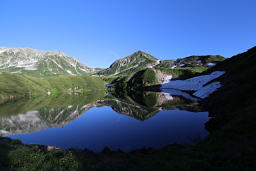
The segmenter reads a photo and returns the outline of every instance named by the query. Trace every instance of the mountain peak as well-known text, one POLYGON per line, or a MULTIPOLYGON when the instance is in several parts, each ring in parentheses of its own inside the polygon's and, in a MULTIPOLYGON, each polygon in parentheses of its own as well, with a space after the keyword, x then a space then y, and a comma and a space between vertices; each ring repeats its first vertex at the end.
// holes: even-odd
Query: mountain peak
POLYGON ((70 75, 79 75, 88 73, 94 70, 84 65, 75 59, 66 55, 62 52, 58 51, 45 51, 28 48, 12 48, 0 47, 0 72, 23 73, 30 75, 42 77, 45 76, 70 75))
POLYGON ((139 50, 134 53, 135 54, 146 54, 146 52, 141 51, 143 50, 139 50))
POLYGON ((141 50, 139 50, 135 52, 131 55, 125 58, 131 57, 144 58, 146 58, 152 60, 158 60, 156 58, 149 54, 141 50))
POLYGON ((113 63, 111 64, 110 68, 108 68, 99 72, 98 74, 107 75, 116 75, 122 73, 128 73, 133 71, 136 69, 141 68, 145 68, 156 64, 159 60, 149 54, 144 52, 140 50, 139 50, 124 58, 117 60, 113 63))
POLYGON ((25 55, 29 55, 42 56, 47 55, 51 56, 52 54, 52 56, 56 55, 63 56, 68 56, 64 53, 56 50, 52 51, 47 50, 40 50, 29 48, 14 48, 0 47, 0 53, 6 52, 9 53, 7 52, 18 53, 23 53, 25 55))

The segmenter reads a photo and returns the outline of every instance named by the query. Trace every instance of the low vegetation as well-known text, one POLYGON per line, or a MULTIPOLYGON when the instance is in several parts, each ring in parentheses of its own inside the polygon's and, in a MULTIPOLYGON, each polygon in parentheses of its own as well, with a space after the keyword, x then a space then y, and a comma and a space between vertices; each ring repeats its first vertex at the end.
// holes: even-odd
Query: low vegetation
POLYGON ((0 166, 1 170, 77 170, 79 165, 79 164, 74 155, 69 151, 65 151, 60 149, 50 148, 45 146, 35 145, 24 145, 18 140, 13 140, 6 138, 0 138, 0 166))
POLYGON ((77 93, 87 93, 91 91, 96 91, 105 89, 104 81, 98 78, 87 76, 64 76, 45 78, 37 78, 25 75, 14 74, 6 73, 2 73, 0 76, 0 103, 13 99, 24 98, 29 98, 39 96, 45 96, 49 95, 53 96, 57 96, 64 93, 74 94, 77 93))

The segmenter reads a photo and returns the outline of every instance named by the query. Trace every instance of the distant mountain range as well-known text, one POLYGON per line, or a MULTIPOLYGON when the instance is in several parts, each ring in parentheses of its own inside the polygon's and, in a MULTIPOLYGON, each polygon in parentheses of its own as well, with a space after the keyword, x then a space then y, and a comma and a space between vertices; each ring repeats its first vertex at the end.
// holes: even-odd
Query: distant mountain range
POLYGON ((6 48, 0 47, 0 72, 7 72, 25 74, 41 77, 46 76, 72 75, 79 75, 91 73, 96 70, 88 67, 81 63, 77 60, 61 52, 55 51, 44 51, 27 48, 6 48))
POLYGON ((151 55, 141 51, 137 51, 131 55, 116 61, 108 68, 102 70, 97 73, 100 75, 108 76, 125 75, 129 75, 130 73, 138 71, 147 68, 161 68, 172 69, 177 68, 196 67, 209 67, 213 66, 219 62, 225 60, 225 58, 221 56, 217 55, 197 56, 193 56, 182 58, 180 58, 176 60, 160 60, 152 56, 151 55))
POLYGON ((209 56, 192 56, 175 60, 160 60, 154 57, 147 53, 140 51, 138 51, 124 58, 118 60, 112 63, 110 67, 106 69, 94 68, 90 68, 77 60, 61 52, 57 51, 45 51, 37 50, 29 48, 10 48, 0 47, 0 72, 7 72, 19 74, 25 74, 38 77, 56 76, 65 75, 75 75, 94 74, 108 76, 128 75, 130 74, 146 68, 165 68, 169 69, 191 67, 207 67, 212 66, 219 62, 224 60, 225 58, 221 56, 207 55, 209 56))

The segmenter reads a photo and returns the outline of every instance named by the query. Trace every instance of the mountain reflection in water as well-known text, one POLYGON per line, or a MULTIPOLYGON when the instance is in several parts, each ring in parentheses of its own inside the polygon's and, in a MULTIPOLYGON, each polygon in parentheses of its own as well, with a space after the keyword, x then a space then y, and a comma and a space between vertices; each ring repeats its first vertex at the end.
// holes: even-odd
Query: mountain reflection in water
POLYGON ((101 151, 106 145, 114 150, 119 149, 126 151, 138 148, 147 147, 159 147, 171 143, 184 143, 193 144, 207 136, 208 134, 204 127, 205 122, 209 119, 207 112, 201 112, 196 102, 188 99, 176 92, 172 94, 171 92, 139 92, 141 93, 116 98, 114 95, 101 93, 92 93, 85 96, 71 96, 45 97, 23 101, 18 101, 6 104, 0 106, 0 135, 22 140, 23 143, 32 144, 52 145, 63 148, 78 148, 82 149, 86 148, 95 151, 101 151))

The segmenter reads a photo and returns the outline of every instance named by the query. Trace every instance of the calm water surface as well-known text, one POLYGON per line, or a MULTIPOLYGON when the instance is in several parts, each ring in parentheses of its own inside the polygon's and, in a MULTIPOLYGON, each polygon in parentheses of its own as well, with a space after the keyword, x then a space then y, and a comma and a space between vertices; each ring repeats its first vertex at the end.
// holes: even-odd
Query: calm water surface
POLYGON ((95 151, 100 151, 107 146, 113 150, 121 149, 127 151, 144 147, 160 147, 169 143, 192 144, 204 139, 208 134, 203 125, 209 120, 208 112, 201 112, 193 101, 185 99, 181 96, 177 96, 177 93, 171 94, 171 92, 165 93, 159 93, 147 92, 138 97, 129 97, 117 98, 111 95, 106 96, 93 94, 93 95, 74 97, 67 96, 48 99, 35 99, 24 102, 17 102, 0 106, 0 134, 15 139, 20 139, 23 143, 32 144, 53 145, 65 149, 71 148, 88 149, 95 151))

